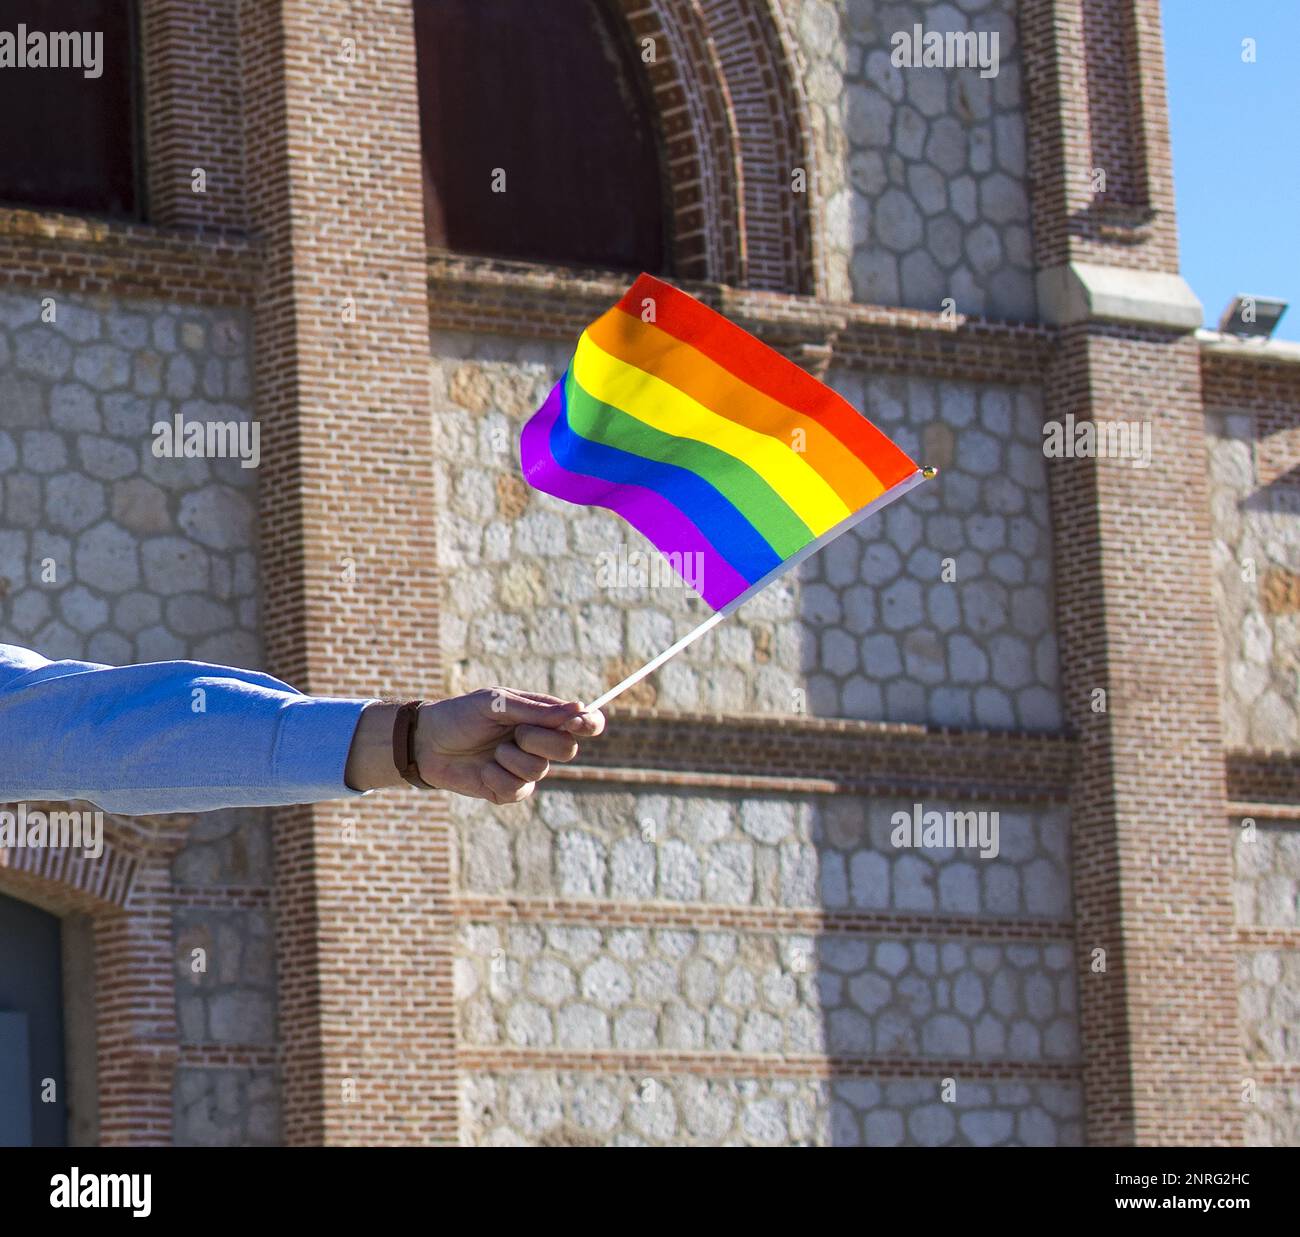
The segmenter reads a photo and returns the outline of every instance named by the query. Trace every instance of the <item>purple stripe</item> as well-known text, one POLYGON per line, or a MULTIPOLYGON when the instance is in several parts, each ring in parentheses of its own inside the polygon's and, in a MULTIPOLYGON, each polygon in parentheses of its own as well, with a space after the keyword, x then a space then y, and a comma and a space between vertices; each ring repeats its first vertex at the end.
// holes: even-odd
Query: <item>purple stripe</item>
POLYGON ((525 425, 521 437, 521 463, 527 484, 573 504, 599 506, 609 509, 634 526, 664 554, 698 555, 703 568, 703 580, 699 591, 708 605, 716 611, 747 589, 750 583, 721 556, 694 523, 687 519, 677 507, 654 490, 635 485, 617 484, 569 471, 556 462, 550 448, 551 431, 564 412, 562 381, 553 388, 544 404, 525 425))

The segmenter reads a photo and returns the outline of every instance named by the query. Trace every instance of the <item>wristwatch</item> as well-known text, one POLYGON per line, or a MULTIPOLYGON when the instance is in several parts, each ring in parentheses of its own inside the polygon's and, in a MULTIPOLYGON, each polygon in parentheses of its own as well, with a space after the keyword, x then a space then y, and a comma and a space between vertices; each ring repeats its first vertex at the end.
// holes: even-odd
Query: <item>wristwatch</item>
POLYGON ((422 789, 437 789, 421 777, 414 750, 414 741, 418 711, 424 701, 416 699, 400 704, 395 719, 393 738, 393 755, 396 768, 402 777, 409 783, 422 789))

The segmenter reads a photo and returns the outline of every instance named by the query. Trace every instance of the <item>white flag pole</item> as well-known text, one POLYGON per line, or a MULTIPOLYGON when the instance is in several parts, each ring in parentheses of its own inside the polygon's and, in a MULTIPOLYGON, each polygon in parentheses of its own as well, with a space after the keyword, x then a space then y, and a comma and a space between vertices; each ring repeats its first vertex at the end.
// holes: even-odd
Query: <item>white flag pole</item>
POLYGON ((668 648, 586 706, 587 711, 600 710, 624 692, 644 679, 735 611, 748 600, 781 576, 846 532, 921 483, 937 475, 937 467, 926 467, 920 469, 827 531, 791 556, 668 648))

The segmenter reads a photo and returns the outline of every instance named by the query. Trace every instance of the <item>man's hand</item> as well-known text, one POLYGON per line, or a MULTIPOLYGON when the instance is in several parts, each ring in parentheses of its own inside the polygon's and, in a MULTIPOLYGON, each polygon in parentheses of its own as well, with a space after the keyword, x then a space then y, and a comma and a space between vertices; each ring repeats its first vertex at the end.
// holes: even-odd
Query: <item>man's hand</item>
POLYGON ((602 713, 584 713, 580 703, 563 701, 548 695, 493 688, 422 705, 417 716, 413 748, 421 777, 432 785, 499 804, 519 802, 528 797, 549 771, 551 762, 569 762, 579 751, 578 737, 597 737, 605 727, 602 713))

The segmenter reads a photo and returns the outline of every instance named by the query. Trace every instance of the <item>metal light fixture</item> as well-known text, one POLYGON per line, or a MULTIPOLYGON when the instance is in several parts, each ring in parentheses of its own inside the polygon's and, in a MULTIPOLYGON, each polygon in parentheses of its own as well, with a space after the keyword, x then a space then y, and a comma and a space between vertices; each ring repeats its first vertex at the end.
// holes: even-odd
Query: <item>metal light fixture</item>
POLYGON ((1267 339, 1272 335, 1288 306, 1288 302, 1274 298, 1237 295, 1222 314, 1218 328, 1220 332, 1250 338, 1267 339))

